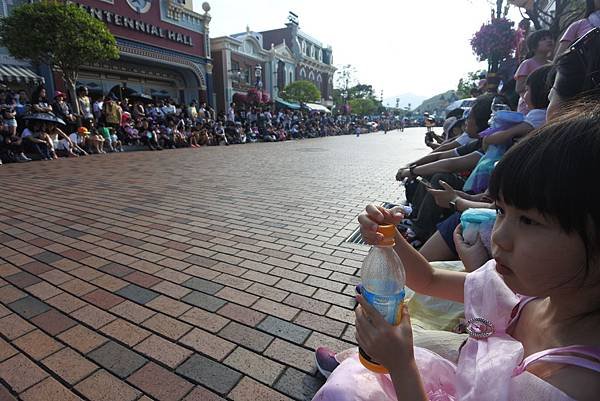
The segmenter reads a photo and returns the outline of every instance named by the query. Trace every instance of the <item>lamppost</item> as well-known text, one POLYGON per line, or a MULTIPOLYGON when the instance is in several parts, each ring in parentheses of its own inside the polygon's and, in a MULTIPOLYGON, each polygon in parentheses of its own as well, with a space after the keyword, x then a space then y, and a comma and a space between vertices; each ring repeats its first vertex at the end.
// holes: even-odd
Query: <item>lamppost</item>
POLYGON ((233 69, 227 71, 227 72, 232 84, 232 85, 227 85, 226 90, 226 103, 225 107, 227 107, 227 105, 233 101, 233 83, 234 81, 238 86, 242 78, 242 72, 239 68, 235 68, 233 69), (227 93, 231 94, 229 95, 231 96, 227 96, 227 93))

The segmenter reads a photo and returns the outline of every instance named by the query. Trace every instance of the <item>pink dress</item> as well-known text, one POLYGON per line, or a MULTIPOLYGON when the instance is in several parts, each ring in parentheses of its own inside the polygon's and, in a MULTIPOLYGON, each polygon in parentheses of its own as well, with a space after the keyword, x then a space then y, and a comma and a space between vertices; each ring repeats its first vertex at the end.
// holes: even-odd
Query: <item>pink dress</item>
MULTIPOLYGON (((429 401, 487 401, 532 400, 573 401, 570 397, 557 388, 525 370, 527 366, 540 360, 557 362, 582 366, 600 372, 600 363, 572 356, 573 352, 600 360, 600 349, 589 347, 567 347, 549 350, 534 354, 523 360, 523 347, 520 343, 505 332, 518 315, 511 319, 511 315, 516 306, 520 309, 526 302, 519 304, 521 299, 507 287, 495 268, 493 259, 476 271, 468 275, 465 284, 465 317, 469 322, 470 336, 462 347, 457 365, 430 351, 415 346, 415 358, 429 401), (476 321, 492 323, 494 329, 488 330, 476 321), (561 356, 560 351, 569 352, 570 356, 561 356), (486 339, 481 337, 490 334, 486 339)), ((392 381, 388 375, 375 374, 364 368, 358 360, 357 354, 342 361, 312 401, 397 401, 392 381)))

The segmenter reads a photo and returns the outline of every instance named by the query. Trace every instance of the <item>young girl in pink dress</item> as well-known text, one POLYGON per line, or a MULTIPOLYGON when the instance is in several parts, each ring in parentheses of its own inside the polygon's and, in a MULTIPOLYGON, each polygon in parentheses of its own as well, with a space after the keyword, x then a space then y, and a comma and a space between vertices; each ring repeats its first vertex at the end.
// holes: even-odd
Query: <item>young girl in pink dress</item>
MULTIPOLYGON (((471 274, 433 269, 397 232, 395 250, 404 263, 408 286, 419 293, 465 303, 468 337, 455 364, 430 351, 413 346, 410 318, 405 307, 399 326, 390 326, 359 294, 356 312, 356 339, 366 353, 389 369, 389 375, 376 374, 363 367, 355 354, 342 361, 313 399, 318 401, 471 400, 476 401, 599 400, 600 389, 600 190, 594 179, 600 171, 600 102, 586 102, 562 114, 508 151, 495 168, 490 184, 490 194, 495 200, 498 214, 492 237, 493 259, 471 274)), ((369 205, 359 217, 363 236, 368 243, 377 244, 383 237, 376 231, 378 224, 397 224, 402 217, 399 212, 369 205)), ((477 246, 464 244, 459 226, 454 238, 462 258, 469 258, 482 251, 477 246)))

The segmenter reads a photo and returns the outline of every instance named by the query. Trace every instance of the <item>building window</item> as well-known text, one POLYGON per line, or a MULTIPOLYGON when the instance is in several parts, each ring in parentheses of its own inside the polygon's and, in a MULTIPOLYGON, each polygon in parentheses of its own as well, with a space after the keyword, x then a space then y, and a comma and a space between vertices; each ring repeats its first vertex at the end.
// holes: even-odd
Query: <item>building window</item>
POLYGON ((306 72, 304 68, 303 67, 300 71, 300 78, 302 79, 306 78, 306 72))
POLYGON ((318 59, 321 63, 323 60, 323 56, 322 49, 319 49, 318 54, 318 59))
POLYGON ((248 67, 245 72, 245 82, 251 85, 253 83, 252 80, 253 76, 252 69, 251 67, 248 67))
POLYGON ((315 48, 311 43, 310 50, 310 57, 313 58, 315 57, 315 48))
POLYGON ((308 76, 309 80, 314 81, 315 78, 314 75, 313 71, 311 71, 308 76))
POLYGON ((303 41, 301 43, 301 52, 304 54, 306 54, 306 43, 307 42, 303 41))
POLYGON ((231 70, 234 71, 240 71, 239 63, 237 62, 232 62, 231 70))

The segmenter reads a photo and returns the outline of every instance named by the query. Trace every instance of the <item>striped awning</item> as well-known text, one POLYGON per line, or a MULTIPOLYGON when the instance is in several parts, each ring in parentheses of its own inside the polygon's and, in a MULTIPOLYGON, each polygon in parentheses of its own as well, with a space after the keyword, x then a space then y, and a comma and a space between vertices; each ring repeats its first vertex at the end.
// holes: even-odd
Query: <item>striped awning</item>
POLYGON ((9 82, 13 81, 20 82, 27 82, 44 83, 44 78, 36 74, 30 69, 26 67, 16 65, 0 64, 0 81, 5 82, 9 82))

